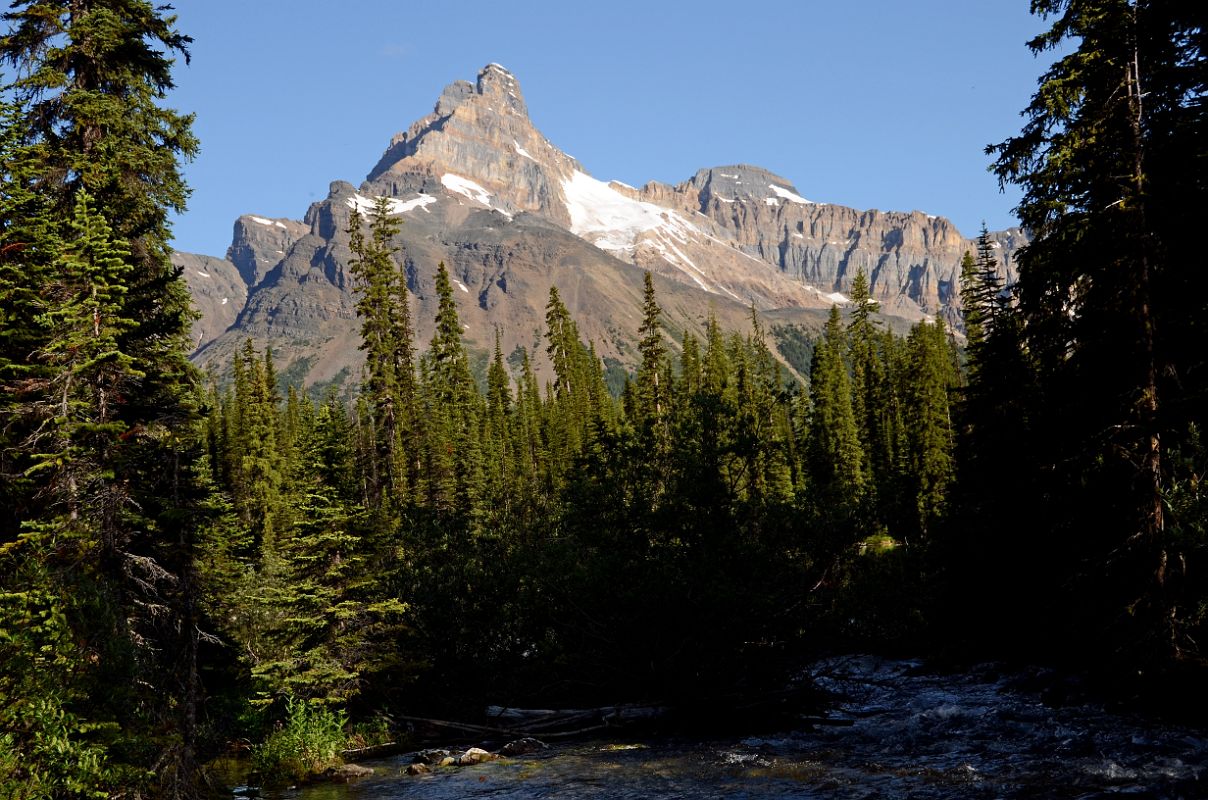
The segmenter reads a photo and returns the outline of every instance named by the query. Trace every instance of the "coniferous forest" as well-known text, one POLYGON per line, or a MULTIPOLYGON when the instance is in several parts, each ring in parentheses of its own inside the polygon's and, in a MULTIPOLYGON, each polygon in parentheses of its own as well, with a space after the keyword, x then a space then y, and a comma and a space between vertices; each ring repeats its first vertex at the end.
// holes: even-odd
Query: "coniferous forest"
POLYGON ((1200 715, 1208 618, 1208 456, 1202 430, 1208 405, 1208 283, 1197 224, 1208 206, 1208 145, 1204 13, 1198 2, 1032 0, 1050 28, 1029 45, 1042 57, 1054 54, 1017 134, 987 149, 995 174, 1024 191, 1018 214, 1032 241, 1018 257, 1019 282, 1005 286, 986 231, 962 265, 963 329, 921 321, 904 338, 886 329, 863 273, 813 343, 806 382, 781 364, 758 312, 745 330, 670 334, 647 274, 635 368, 617 395, 555 288, 547 298, 544 348, 512 368, 497 342, 484 376, 472 371, 445 266, 438 265, 435 336, 419 343, 396 238, 399 224, 384 200, 349 228, 366 367, 354 392, 314 396, 281 380, 271 351, 247 346, 221 375, 203 375, 189 363, 190 297, 170 261, 169 213, 185 209, 181 164, 198 152, 190 115, 166 107, 175 62, 188 59, 191 39, 147 0, 17 0, 3 16, 0 157, 0 797, 198 797, 209 791, 202 766, 238 741, 288 779, 336 761, 341 748, 397 737, 402 717, 470 718, 490 702, 543 708, 644 701, 693 710, 777 689, 812 655, 849 648, 1044 661, 1091 672, 1114 697, 1200 715), (302 759, 286 736, 330 742, 302 759), (538 379, 537 357, 552 363, 552 378, 538 379))

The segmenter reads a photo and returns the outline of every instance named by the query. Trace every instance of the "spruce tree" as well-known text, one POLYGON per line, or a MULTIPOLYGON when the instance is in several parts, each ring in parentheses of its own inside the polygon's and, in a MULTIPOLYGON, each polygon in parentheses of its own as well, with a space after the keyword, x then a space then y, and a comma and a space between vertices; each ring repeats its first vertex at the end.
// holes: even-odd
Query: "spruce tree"
MULTIPOLYGON (((195 374, 188 363, 189 293, 168 259, 168 213, 182 210, 187 192, 177 164, 197 151, 190 118, 160 105, 171 87, 172 53, 186 56, 189 39, 175 30, 174 19, 144 0, 18 1, 2 16, 9 29, 0 40, 0 60, 13 67, 16 78, 2 88, 10 106, 5 129, 3 294, 6 330, 0 362, 8 469, 16 470, 4 546, 17 567, 3 570, 6 592, 10 575, 34 575, 63 600, 57 612, 79 644, 93 653, 74 671, 65 693, 29 699, 53 709, 84 687, 100 687, 88 704, 60 710, 81 720, 81 731, 119 723, 130 746, 110 753, 123 788, 144 791, 152 785, 174 796, 193 794, 196 765, 194 743, 200 699, 194 509, 200 505, 195 374), (70 541, 77 556, 63 561, 56 540, 70 541)), ((113 789, 113 773, 78 767, 58 786, 65 797, 113 789)), ((16 742, 26 769, 55 769, 25 742, 16 742)))
POLYGON ((556 286, 551 286, 546 311, 547 338, 548 342, 547 351, 554 370, 554 379, 547 418, 549 428, 546 434, 550 449, 551 468, 556 476, 563 475, 582 446, 589 424, 587 387, 584 382, 584 360, 577 327, 560 297, 556 286))
POLYGON ((873 316, 879 311, 879 304, 872 299, 868 280, 863 269, 858 269, 850 294, 852 310, 848 330, 851 369, 852 403, 861 445, 865 458, 866 489, 873 504, 882 511, 893 504, 893 467, 895 459, 890 422, 886 417, 890 405, 888 395, 890 388, 887 380, 884 358, 879 349, 880 339, 873 316))
POLYGON ((366 351, 366 375, 363 395, 371 412, 375 446, 370 484, 374 507, 397 504, 412 496, 409 487, 419 481, 419 416, 416 409, 415 358, 409 299, 405 278, 393 259, 397 251, 393 243, 401 223, 391 215, 387 198, 377 198, 369 222, 369 237, 365 237, 362 218, 357 210, 351 211, 349 227, 350 247, 353 256, 349 267, 358 284, 357 312, 362 324, 362 349, 366 351))
POLYGON ((488 508, 505 509, 516 499, 515 474, 517 470, 513 437, 513 402, 509 377, 503 358, 500 332, 496 330, 493 358, 488 369, 486 405, 482 421, 481 437, 483 453, 483 496, 488 502, 488 508))
POLYGON ((811 484, 821 503, 838 503, 851 507, 861 504, 866 481, 865 460, 852 404, 851 382, 843 357, 846 346, 846 336, 837 305, 832 307, 822 338, 816 345, 811 362, 807 443, 811 484))
POLYGON ((638 368, 636 384, 639 404, 639 417, 649 425, 656 426, 665 409, 668 389, 665 382, 666 362, 667 355, 663 337, 661 317, 662 311, 658 304, 651 274, 647 271, 644 278, 644 292, 642 306, 642 322, 638 332, 640 337, 638 348, 641 359, 638 368))
POLYGON ((425 392, 431 429, 429 440, 429 497, 433 507, 467 516, 475 507, 481 490, 481 455, 477 434, 481 399, 470 371, 462 336, 463 332, 446 266, 440 261, 436 278, 438 301, 435 332, 429 350, 425 356, 425 392))
POLYGON ((1019 257, 1018 301, 1025 347, 1036 366, 1041 396, 1033 417, 1043 449, 1030 473, 1046 484, 1035 494, 1053 547, 1046 564, 1059 564, 1053 582, 1072 587, 1068 576, 1107 576, 1081 584, 1062 604, 1079 605, 1098 625, 1070 624, 1069 633, 1092 634, 1141 658, 1172 656, 1189 643, 1177 630, 1177 590, 1166 582, 1172 566, 1186 560, 1168 531, 1164 498, 1168 451, 1201 415, 1200 405, 1183 400, 1204 388, 1203 350, 1181 345, 1201 335, 1206 281, 1192 254, 1200 245, 1190 209, 1204 206, 1203 14, 1195 4, 1150 1, 1077 3, 1066 0, 1036 0, 1031 8, 1051 20, 1051 27, 1028 44, 1035 53, 1064 50, 1041 78, 1020 134, 990 148, 1000 180, 1021 186, 1020 220, 1034 238, 1019 257))
POLYGON ((926 536, 946 514, 949 487, 954 478, 953 448, 954 434, 949 395, 956 388, 957 378, 945 327, 938 319, 935 323, 921 322, 913 327, 906 344, 908 354, 909 376, 905 393, 905 427, 907 439, 909 474, 914 502, 916 530, 926 536))

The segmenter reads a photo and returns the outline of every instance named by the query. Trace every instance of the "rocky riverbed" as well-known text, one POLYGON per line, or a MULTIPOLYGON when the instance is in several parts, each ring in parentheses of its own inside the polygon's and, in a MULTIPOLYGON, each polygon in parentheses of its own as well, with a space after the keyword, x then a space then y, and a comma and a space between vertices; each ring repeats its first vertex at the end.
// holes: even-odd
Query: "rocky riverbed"
POLYGON ((832 713, 852 724, 812 726, 776 735, 579 742, 469 766, 439 767, 421 775, 406 775, 414 754, 368 762, 375 774, 347 785, 318 785, 276 793, 272 797, 306 800, 386 800, 394 798, 670 798, 765 797, 947 800, 961 798, 1145 798, 1166 800, 1208 798, 1208 731, 1110 711, 1095 703, 1065 694, 1058 698, 1040 671, 1007 671, 990 664, 957 674, 936 671, 917 661, 851 656, 821 661, 811 669, 816 681, 839 699, 832 713))

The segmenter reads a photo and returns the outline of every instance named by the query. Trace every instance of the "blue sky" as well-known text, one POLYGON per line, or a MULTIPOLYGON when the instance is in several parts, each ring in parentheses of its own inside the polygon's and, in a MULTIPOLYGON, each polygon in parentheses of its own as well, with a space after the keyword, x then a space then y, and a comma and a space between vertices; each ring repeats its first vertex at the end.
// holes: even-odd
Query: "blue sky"
POLYGON ((360 183, 396 133, 430 111, 443 87, 457 78, 472 80, 487 62, 500 62, 518 77, 536 127, 598 177, 638 185, 653 179, 675 184, 702 167, 736 163, 761 165, 792 181, 809 200, 885 210, 919 210, 950 217, 967 236, 975 234, 983 218, 993 230, 1014 224, 1015 189, 1000 193, 983 148, 1018 132, 1024 109, 1049 58, 1035 59, 1024 45, 1045 23, 1028 14, 1026 0, 924 0, 700 2, 524 2, 357 0, 177 0, 178 28, 195 38, 191 65, 178 64, 170 106, 196 114, 202 154, 185 169, 193 192, 188 211, 174 222, 177 249, 214 255, 225 254, 235 217, 244 213, 301 219, 310 203, 324 198, 332 179, 360 183))

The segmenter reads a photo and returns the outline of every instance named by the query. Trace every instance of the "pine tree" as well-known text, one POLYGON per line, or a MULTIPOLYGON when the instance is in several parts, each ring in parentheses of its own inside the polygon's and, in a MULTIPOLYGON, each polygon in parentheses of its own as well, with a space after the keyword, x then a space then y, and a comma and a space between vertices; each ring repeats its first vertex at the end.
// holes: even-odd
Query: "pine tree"
POLYGON ((837 306, 832 306, 822 339, 816 344, 811 362, 807 444, 812 485, 822 503, 837 502, 850 506, 858 505, 862 501, 866 478, 864 467, 865 461, 852 404, 851 383, 843 358, 846 336, 837 306))
POLYGON ((520 373, 517 379, 514 433, 518 482, 532 492, 540 485, 548 488, 549 484, 543 475, 547 465, 545 444, 542 434, 542 423, 543 413, 538 382, 527 351, 523 351, 520 373))
POLYGON ((587 387, 584 382, 584 360, 577 327, 560 297, 556 286, 551 286, 546 310, 547 338, 548 342, 547 351, 554 370, 554 379, 547 417, 550 465, 556 482, 564 474, 582 447, 589 425, 587 387))
POLYGON ((609 415, 610 402, 598 358, 593 349, 581 341, 577 325, 562 301, 556 287, 551 286, 547 310, 547 351, 554 369, 554 381, 545 416, 546 424, 545 436, 552 480, 558 484, 573 461, 589 443, 594 433, 609 415))
POLYGON ((246 590, 246 602, 253 606, 260 621, 241 643, 253 656, 252 672, 263 704, 283 695, 340 706, 357 696, 371 676, 394 669, 401 661, 397 640, 407 606, 391 595, 399 560, 395 547, 373 531, 366 509, 355 502, 350 425, 339 399, 331 395, 318 409, 312 431, 299 443, 300 457, 291 485, 297 523, 280 533, 271 551, 264 552, 262 572, 246 590))
POLYGON ((644 278, 644 290, 638 351, 641 357, 633 387, 632 404, 627 412, 634 436, 634 444, 639 463, 633 466, 645 477, 633 483, 643 496, 637 503, 638 513, 653 509, 664 491, 667 478, 670 443, 669 417, 671 392, 670 377, 670 362, 663 339, 662 312, 657 300, 651 274, 647 271, 644 278))
MULTIPOLYGON (((3 88, 18 124, 5 130, 4 198, 4 341, 0 364, 7 445, 14 448, 4 467, 19 470, 4 545, 18 566, 4 575, 35 575, 63 601, 57 611, 81 646, 91 650, 61 693, 29 698, 50 708, 84 688, 103 686, 89 708, 75 708, 84 727, 118 722, 130 744, 112 764, 125 772, 117 783, 137 790, 157 781, 164 794, 191 795, 196 771, 194 743, 199 702, 195 514, 201 500, 195 374, 187 361, 190 312, 187 289, 168 260, 169 212, 182 210, 187 192, 177 164, 197 151, 190 118, 160 106, 171 82, 172 53, 187 55, 188 38, 175 31, 173 19, 143 0, 25 1, 14 2, 3 18, 9 29, 0 41, 0 60, 14 67, 16 79, 3 88), (71 542, 72 559, 55 544, 59 536, 71 542)), ((62 794, 83 795, 114 788, 112 775, 100 768, 75 767, 59 786, 62 794)), ((55 768, 17 742, 26 769, 55 768)))
POLYGON ((431 428, 429 440, 429 497, 433 507, 467 516, 475 507, 481 490, 481 455, 477 434, 481 399, 470 371, 462 337, 462 329, 446 267, 440 261, 436 278, 438 301, 436 328, 429 351, 425 356, 425 391, 431 428))
POLYGON ((984 292, 984 285, 981 279, 981 272, 972 254, 967 250, 963 255, 960 265, 961 313, 969 349, 976 349, 984 339, 989 312, 989 304, 984 292))
MULTIPOLYGON (((1130 630, 1098 633, 1105 640, 1127 639, 1131 653, 1172 655, 1189 642, 1180 639, 1171 611, 1176 603, 1167 584, 1170 565, 1181 562, 1167 530, 1163 498, 1166 450, 1201 413, 1180 400, 1192 385, 1202 390, 1203 352, 1181 346, 1182 334, 1203 334, 1194 319, 1203 319, 1205 280, 1190 254, 1199 244, 1187 209, 1204 206, 1203 16, 1194 4, 1149 1, 1076 3, 1065 0, 1036 0, 1032 10, 1052 19, 1051 27, 1028 45, 1036 54, 1070 45, 1042 77, 1020 134, 992 148, 1000 181, 1019 184, 1024 191, 1018 215, 1034 239, 1019 257, 1018 297, 1025 348, 1036 365, 1042 402, 1036 407, 1037 440, 1046 443, 1032 474, 1045 477, 1036 499, 1062 498, 1044 510, 1049 540, 1061 542, 1047 561, 1060 563, 1057 574, 1108 575, 1108 580, 1080 587, 1070 604, 1085 603, 1086 614, 1109 624, 1128 619, 1130 630), (1100 570, 1085 569, 1087 559, 1100 563, 1100 570)), ((1096 630, 1081 623, 1079 632, 1096 630)))
POLYGON ((662 313, 656 298, 651 274, 647 271, 644 278, 644 293, 642 307, 642 323, 639 329, 640 339, 638 349, 641 359, 638 369, 636 382, 639 417, 645 423, 656 428, 665 409, 668 389, 665 383, 664 375, 667 370, 667 355, 663 337, 661 317, 662 313))
POLYGON ((372 413, 375 448, 370 485, 372 494, 371 507, 399 503, 412 496, 408 487, 419 482, 419 416, 416 409, 415 358, 409 299, 405 278, 394 262, 396 249, 392 243, 400 228, 400 222, 391 216, 387 198, 377 198, 370 219, 368 240, 364 235, 362 218, 355 208, 350 215, 349 233, 352 258, 349 268, 360 286, 357 311, 362 321, 362 349, 366 351, 366 377, 363 394, 372 413))
POLYGON ((512 430, 513 404, 509 377, 503 358, 500 332, 496 330, 493 358, 488 369, 486 406, 482 421, 483 477, 483 496, 488 502, 488 508, 492 507, 505 511, 516 498, 517 490, 515 479, 517 468, 512 430))
POLYGON ((907 341, 909 376, 905 393, 906 427, 909 472, 915 509, 917 530, 925 537, 946 514, 949 487, 955 476, 953 460, 954 434, 949 395, 956 388, 957 378, 945 327, 939 319, 935 323, 921 322, 914 326, 907 341))
POLYGON ((895 457, 889 423, 885 416, 889 406, 888 387, 884 358, 878 347, 881 341, 872 315, 879 311, 879 305, 872 299, 868 279, 860 268, 852 284, 850 296, 852 310, 848 330, 851 371, 852 404, 862 449, 866 460, 863 471, 866 477, 866 488, 873 503, 878 507, 886 507, 892 504, 892 474, 895 457))
POLYGON ((234 391, 230 405, 232 435, 227 457, 232 461, 230 490, 243 524, 253 533, 254 549, 258 552, 273 551, 276 532, 281 528, 284 511, 283 488, 285 465, 279 439, 279 409, 274 392, 270 389, 263 356, 257 352, 249 338, 234 363, 234 391))

